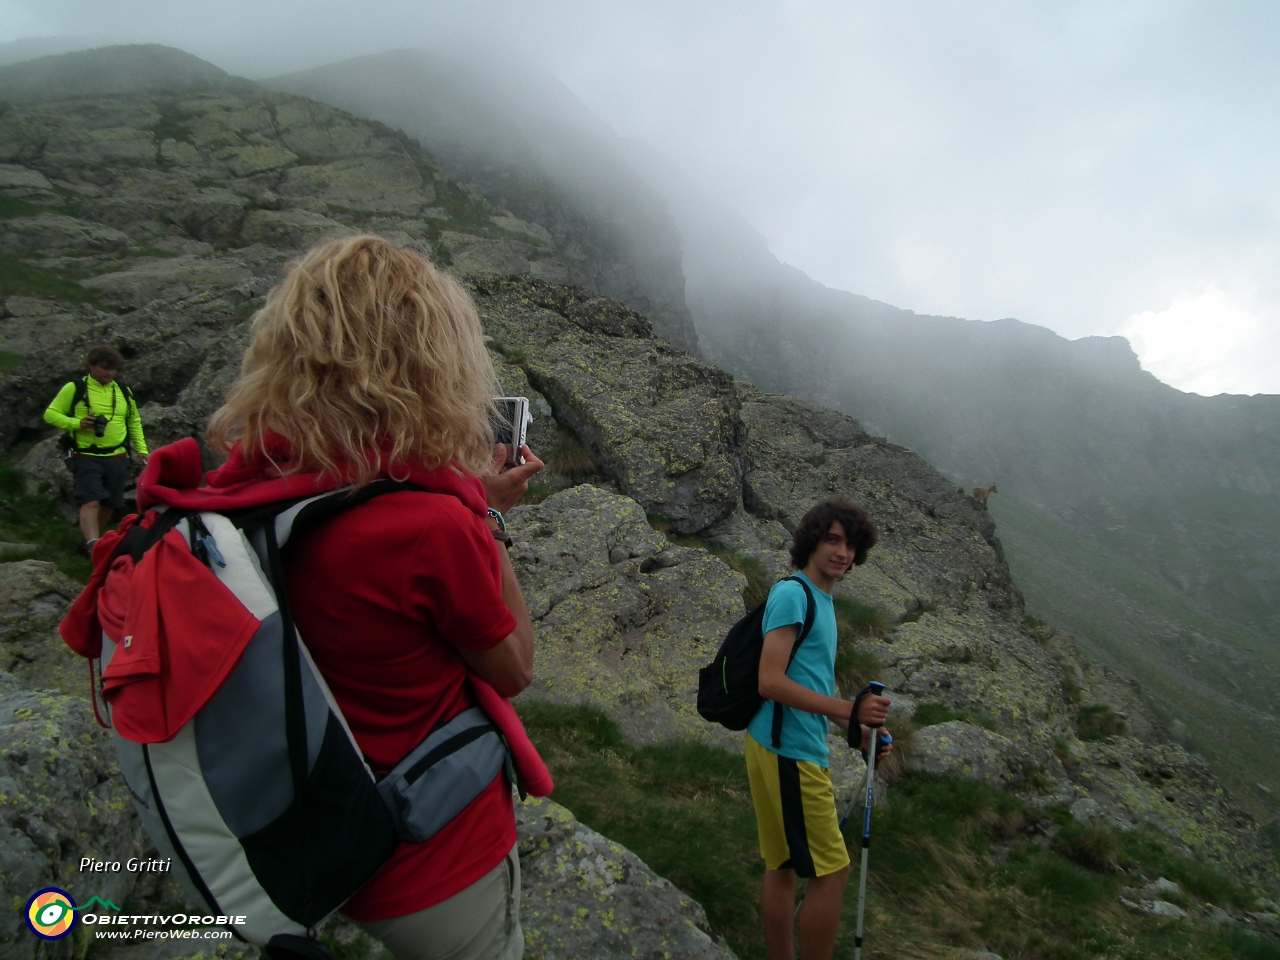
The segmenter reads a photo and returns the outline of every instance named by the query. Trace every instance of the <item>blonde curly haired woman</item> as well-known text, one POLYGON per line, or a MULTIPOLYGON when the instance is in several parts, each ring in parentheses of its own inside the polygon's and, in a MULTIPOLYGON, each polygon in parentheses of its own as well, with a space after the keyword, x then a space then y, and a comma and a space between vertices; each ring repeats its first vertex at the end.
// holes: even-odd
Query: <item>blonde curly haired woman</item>
MULTIPOLYGON (((417 253, 369 235, 325 243, 292 265, 254 319, 240 377, 209 424, 210 444, 230 455, 197 492, 229 502, 266 501, 388 477, 410 481, 422 490, 387 493, 349 509, 288 547, 287 585, 295 621, 374 771, 390 770, 436 726, 475 704, 471 674, 509 698, 532 680, 533 646, 529 616, 504 545, 509 544, 500 515, 518 502, 542 462, 525 447, 525 464, 502 471, 508 450, 495 451, 488 415, 497 384, 475 309, 464 288, 417 253)), ((340 909, 386 945, 398 960, 519 958, 524 947, 519 921, 519 867, 510 787, 502 774, 439 834, 422 843, 401 843, 390 861, 340 909)), ((144 480, 144 495, 161 500, 167 477, 180 472, 163 457, 144 480)))

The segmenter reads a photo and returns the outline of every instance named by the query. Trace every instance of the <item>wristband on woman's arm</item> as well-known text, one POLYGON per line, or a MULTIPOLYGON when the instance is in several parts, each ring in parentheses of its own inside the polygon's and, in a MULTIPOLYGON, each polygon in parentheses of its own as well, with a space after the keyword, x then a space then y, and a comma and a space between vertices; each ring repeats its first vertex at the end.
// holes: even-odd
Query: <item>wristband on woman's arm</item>
POLYGON ((487 508, 487 515, 497 523, 497 527, 491 531, 495 539, 501 543, 509 550, 513 541, 511 536, 507 529, 504 517, 500 512, 492 508, 487 508))

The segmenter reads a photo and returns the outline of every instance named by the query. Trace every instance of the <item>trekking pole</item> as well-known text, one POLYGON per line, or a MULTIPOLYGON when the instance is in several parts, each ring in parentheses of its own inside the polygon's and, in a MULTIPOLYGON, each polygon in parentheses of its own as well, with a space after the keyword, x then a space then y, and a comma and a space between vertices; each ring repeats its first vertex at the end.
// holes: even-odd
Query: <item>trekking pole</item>
MULTIPOLYGON (((864 805, 859 895, 855 936, 855 960, 861 960, 861 952, 863 940, 865 900, 869 852, 872 807, 874 796, 874 778, 877 754, 879 746, 880 728, 876 726, 872 728, 870 745, 867 757, 867 782, 864 805)), ((872 695, 879 696, 883 693, 884 684, 873 682, 868 685, 872 695)), ((857 716, 853 716, 850 723, 858 723, 857 716)))
MULTIPOLYGON (((866 776, 867 771, 864 770, 864 782, 853 790, 846 808, 839 821, 839 828, 842 834, 848 821, 857 807, 859 798, 863 798, 865 803, 866 785, 867 781, 866 776)), ((892 735, 886 732, 880 732, 878 736, 879 742, 879 748, 892 744, 893 740, 892 735)))
MULTIPOLYGON (((861 789, 855 787, 838 823, 838 829, 842 834, 857 805, 861 789)), ((873 787, 874 759, 873 757, 866 771, 865 803, 869 809, 873 787)), ((893 737, 886 732, 879 732, 879 728, 875 728, 878 741, 877 751, 880 745, 887 746, 892 743, 893 737)), ((873 682, 868 685, 873 695, 879 696, 885 688, 882 683, 873 682)), ((794 912, 794 918, 798 920, 804 897, 803 892, 794 912)), ((865 826, 864 837, 864 846, 869 840, 869 819, 865 826)), ((857 724, 857 717, 850 717, 850 724, 857 724)), ((866 857, 864 853, 864 875, 866 857)))

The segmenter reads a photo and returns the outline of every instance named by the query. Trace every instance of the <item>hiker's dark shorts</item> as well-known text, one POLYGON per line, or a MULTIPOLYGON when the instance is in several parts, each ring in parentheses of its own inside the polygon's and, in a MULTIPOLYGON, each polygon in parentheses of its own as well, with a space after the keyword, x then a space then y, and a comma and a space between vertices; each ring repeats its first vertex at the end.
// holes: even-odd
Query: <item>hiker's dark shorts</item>
POLYGON ((69 460, 74 479, 73 495, 78 505, 97 502, 117 510, 123 510, 125 506, 124 494, 128 473, 128 458, 123 456, 117 457, 102 457, 77 455, 69 460))

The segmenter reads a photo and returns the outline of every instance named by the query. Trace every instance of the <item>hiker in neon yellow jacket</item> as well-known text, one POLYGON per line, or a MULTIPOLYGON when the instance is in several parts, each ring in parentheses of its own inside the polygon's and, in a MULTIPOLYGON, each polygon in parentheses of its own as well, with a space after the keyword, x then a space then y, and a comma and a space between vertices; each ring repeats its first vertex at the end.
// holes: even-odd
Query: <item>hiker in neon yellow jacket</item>
POLYGON ((88 375, 81 380, 66 383, 43 414, 46 422, 68 432, 73 444, 68 464, 74 478, 74 496, 79 507, 79 523, 86 542, 85 551, 91 552, 101 529, 111 520, 112 510, 124 510, 124 491, 128 476, 128 454, 130 445, 145 463, 149 453, 136 403, 129 389, 116 381, 116 374, 123 362, 122 356, 112 347, 98 346, 89 351, 86 361, 88 375))

